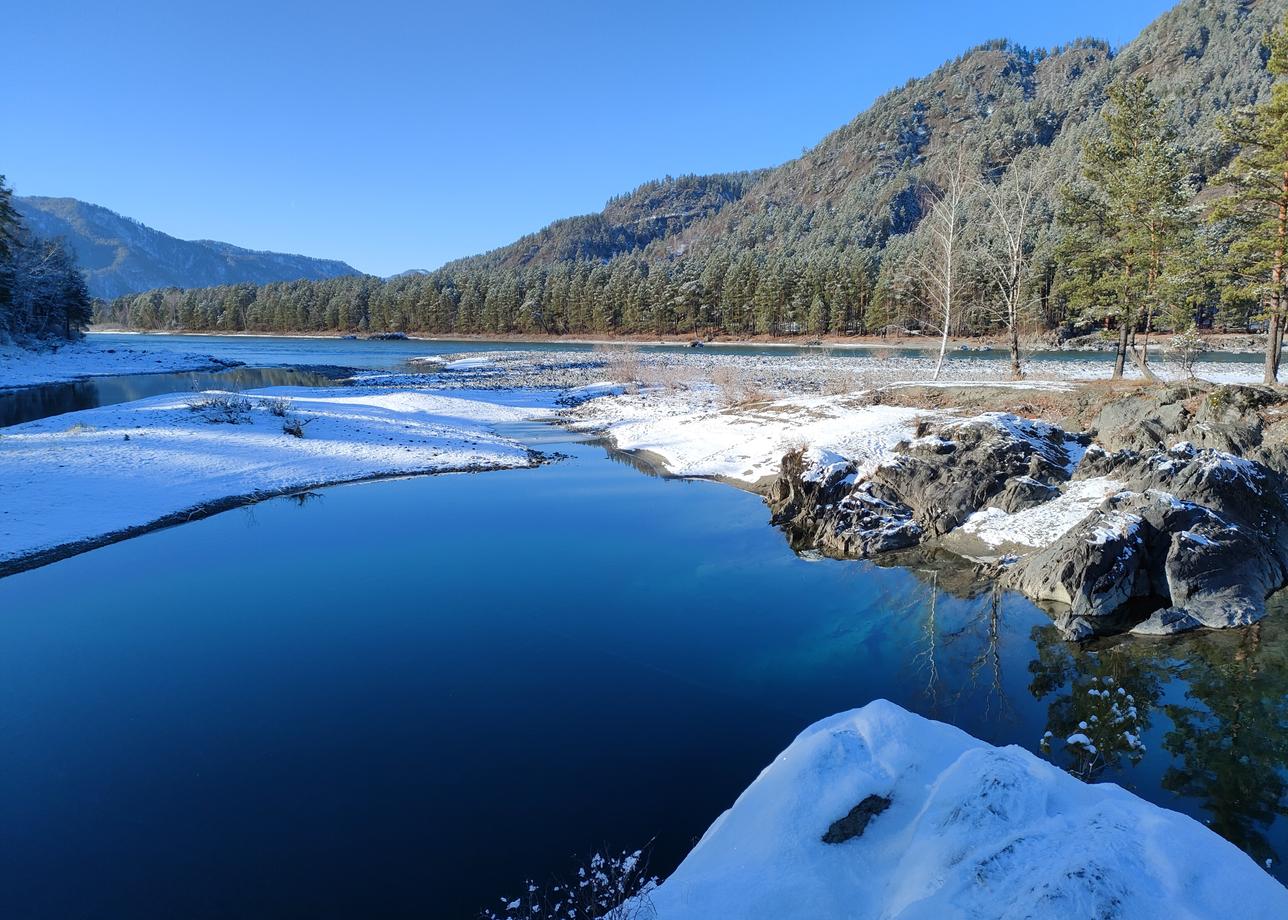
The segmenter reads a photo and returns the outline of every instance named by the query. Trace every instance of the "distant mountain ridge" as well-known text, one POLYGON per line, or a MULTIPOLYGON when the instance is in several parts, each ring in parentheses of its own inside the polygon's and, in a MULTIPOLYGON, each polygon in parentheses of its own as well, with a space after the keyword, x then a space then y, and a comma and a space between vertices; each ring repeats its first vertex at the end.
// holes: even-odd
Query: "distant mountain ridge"
MULTIPOLYGON (((436 333, 850 335, 923 328, 932 323, 917 258, 928 242, 921 221, 959 162, 992 187, 1036 187, 1030 276, 1024 291, 1039 329, 1059 329, 1071 318, 1067 299, 1060 291, 1061 189, 1081 176, 1084 145, 1102 132, 1110 85, 1135 77, 1146 78, 1163 111, 1198 196, 1214 196, 1213 180, 1236 152, 1220 128, 1229 113, 1267 98, 1272 82, 1264 39, 1288 13, 1288 0, 1183 0, 1121 48, 1087 37, 1048 49, 1029 49, 1000 38, 972 48, 933 71, 891 90, 797 158, 773 168, 725 174, 668 176, 611 199, 596 213, 567 217, 487 252, 455 260, 429 273, 407 272, 384 279, 343 279, 258 289, 248 304, 244 291, 215 288, 187 292, 166 322, 196 328, 391 330, 436 333)), ((959 289, 958 331, 971 335, 994 331, 995 286, 977 265, 959 289)), ((147 324, 158 319, 154 303, 141 304, 136 320, 129 297, 99 312, 104 321, 147 324)), ((966 225, 987 225, 986 191, 976 187, 963 205, 966 225)))
POLYGON ((12 200, 26 226, 39 237, 65 237, 75 253, 92 296, 106 299, 162 287, 189 288, 240 283, 264 284, 278 281, 315 280, 363 274, 344 262, 284 253, 250 250, 220 241, 178 239, 111 210, 72 198, 16 197, 12 200))

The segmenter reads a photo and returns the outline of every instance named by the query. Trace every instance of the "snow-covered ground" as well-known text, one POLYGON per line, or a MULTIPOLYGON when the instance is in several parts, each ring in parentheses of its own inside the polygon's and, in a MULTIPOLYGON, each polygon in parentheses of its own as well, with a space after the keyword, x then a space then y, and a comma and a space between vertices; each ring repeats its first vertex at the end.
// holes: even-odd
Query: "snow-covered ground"
POLYGON ((619 449, 647 451, 661 458, 670 472, 679 476, 717 477, 752 485, 776 473, 784 454, 797 446, 861 461, 880 462, 899 441, 908 439, 920 410, 872 405, 860 395, 792 397, 737 407, 722 407, 720 394, 698 390, 655 390, 590 400, 568 414, 573 426, 607 433, 619 449))
POLYGON ((238 424, 208 421, 220 412, 190 408, 194 400, 210 394, 174 394, 57 416, 0 430, 0 569, 24 557, 87 541, 99 541, 219 502, 240 497, 258 497, 311 486, 393 474, 521 467, 533 463, 525 447, 494 432, 490 426, 528 419, 545 412, 531 400, 516 406, 473 398, 419 392, 354 389, 273 388, 243 394, 251 406, 238 424), (301 438, 283 432, 284 419, 271 413, 268 398, 290 400, 289 416, 303 423, 301 438))
POLYGON ((34 351, 10 345, 0 345, 0 389, 21 387, 66 381, 88 377, 148 373, 220 370, 230 365, 208 355, 108 346, 90 339, 64 344, 56 350, 34 351))
MULTIPOLYGON (((565 388, 605 379, 649 385, 711 381, 724 376, 769 394, 802 395, 890 386, 957 386, 973 384, 1038 390, 1057 389, 1074 382, 1109 378, 1113 367, 1113 355, 1053 353, 1028 362, 1025 380, 1011 382, 1008 361, 995 356, 972 353, 954 356, 944 366, 941 380, 933 382, 934 354, 902 351, 821 350, 804 353, 744 354, 713 349, 650 351, 619 345, 590 352, 521 350, 459 353, 410 359, 413 367, 422 374, 432 375, 434 386, 503 387, 534 385, 565 388)), ((1257 362, 1202 361, 1194 368, 1198 377, 1218 383, 1259 382, 1263 371, 1257 362)), ((1159 356, 1150 366, 1161 379, 1174 380, 1185 376, 1175 363, 1159 356)), ((384 373, 366 378, 369 382, 403 386, 410 375, 384 373)), ((1127 379, 1139 378, 1136 367, 1127 367, 1127 379)))
POLYGON ((820 920, 1105 917, 1170 920, 1237 916, 1250 920, 1288 917, 1288 892, 1233 845, 1190 818, 1152 805, 1113 784, 1088 785, 1018 747, 995 748, 948 725, 923 719, 883 700, 824 720, 803 732, 710 828, 677 870, 650 895, 656 920, 707 920, 718 917, 758 920, 820 920), (877 804, 861 835, 835 844, 822 841, 833 825, 866 800, 877 804))

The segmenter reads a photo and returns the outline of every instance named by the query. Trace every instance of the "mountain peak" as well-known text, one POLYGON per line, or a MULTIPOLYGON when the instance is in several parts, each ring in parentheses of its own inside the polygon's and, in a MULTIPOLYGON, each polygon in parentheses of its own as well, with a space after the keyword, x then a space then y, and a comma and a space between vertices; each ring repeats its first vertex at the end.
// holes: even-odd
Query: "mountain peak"
POLYGON ((92 296, 105 299, 156 288, 171 287, 191 288, 234 283, 264 284, 277 281, 312 280, 362 274, 344 262, 269 251, 257 251, 214 240, 180 240, 108 208, 69 197, 14 197, 14 204, 24 222, 39 237, 64 237, 75 252, 92 296))

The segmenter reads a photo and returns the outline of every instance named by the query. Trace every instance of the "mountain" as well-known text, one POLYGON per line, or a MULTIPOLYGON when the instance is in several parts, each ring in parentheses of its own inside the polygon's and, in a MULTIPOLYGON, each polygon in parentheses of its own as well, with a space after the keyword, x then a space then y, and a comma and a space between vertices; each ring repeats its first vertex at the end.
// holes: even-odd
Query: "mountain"
POLYGON ((890 239, 914 230, 947 162, 963 144, 969 157, 998 179, 1011 170, 1046 169, 1059 183, 1075 175, 1082 143, 1098 121, 1107 86, 1116 79, 1142 73, 1165 103, 1201 185, 1230 157, 1218 131, 1218 117, 1235 107, 1255 102, 1270 86, 1261 40, 1284 16, 1288 0, 1186 0, 1154 21, 1138 38, 1116 53, 1106 42, 1084 38, 1054 49, 1029 50, 1000 39, 975 48, 931 73, 882 96, 871 107, 797 159, 775 168, 736 177, 686 177, 678 182, 687 190, 719 184, 726 190, 680 221, 662 219, 676 210, 668 183, 653 183, 610 203, 602 213, 560 221, 507 247, 457 263, 462 267, 508 267, 637 253, 651 262, 672 262, 717 254, 730 258, 749 251, 808 254, 819 251, 882 249, 890 239), (649 229, 645 235, 620 231, 635 225, 649 229))
POLYGON ((317 280, 361 273, 344 262, 271 252, 252 251, 221 242, 206 240, 188 241, 177 239, 105 208, 70 198, 16 197, 12 201, 25 224, 37 237, 64 237, 72 247, 92 295, 104 299, 161 287, 197 287, 246 282, 257 284, 300 279, 317 280))
MULTIPOLYGON (((928 318, 914 270, 921 220, 959 156, 994 183, 1034 180, 1041 191, 1033 289, 1042 327, 1057 328, 1068 314, 1055 285, 1058 270, 1053 223, 1061 187, 1079 178, 1083 144, 1100 129, 1109 86, 1130 76, 1144 76, 1164 107, 1196 189, 1201 192, 1233 154, 1219 130, 1222 117, 1265 96, 1271 84, 1262 40, 1284 17, 1288 0, 1183 0, 1121 49, 1087 37, 1052 49, 1028 49, 1003 40, 986 43, 888 93, 798 158, 771 169, 722 175, 666 177, 611 200, 599 213, 566 218, 490 252, 452 262, 427 275, 400 275, 381 284, 322 282, 311 290, 262 289, 250 303, 215 290, 187 295, 183 315, 274 330, 288 320, 305 328, 383 328, 430 332, 850 334, 924 325, 928 318)), ((960 332, 987 332, 993 291, 986 280, 967 278, 960 332)), ((977 189, 967 203, 968 223, 988 209, 977 189)), ((120 303, 105 318, 128 323, 129 303, 120 303)))

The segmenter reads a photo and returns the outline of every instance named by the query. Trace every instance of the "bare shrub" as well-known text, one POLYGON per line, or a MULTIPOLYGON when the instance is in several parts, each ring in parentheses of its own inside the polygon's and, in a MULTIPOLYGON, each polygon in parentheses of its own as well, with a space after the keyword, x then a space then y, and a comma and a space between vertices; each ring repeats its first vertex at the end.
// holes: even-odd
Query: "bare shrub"
POLYGON ((1173 336, 1169 346, 1169 350, 1182 373, 1189 379, 1194 379, 1195 375, 1194 368, 1201 355, 1208 350, 1207 342, 1192 323, 1188 328, 1173 336))
POLYGON ((207 423, 241 424, 249 421, 252 408, 252 402, 240 394, 218 391, 209 391, 193 394, 187 401, 187 406, 190 411, 201 414, 207 423))
POLYGON ((283 432, 297 438, 303 438, 304 434, 303 427, 314 419, 301 420, 297 417, 288 417, 284 419, 282 428, 283 432))
POLYGON ((766 400, 768 397, 757 381, 750 377, 747 372, 732 365, 723 364, 714 367, 709 378, 720 392, 722 401, 726 406, 733 407, 743 406, 766 400))
POLYGON ((289 414, 294 406, 290 399, 283 397, 264 397, 259 400, 259 406, 270 413, 273 417, 286 418, 289 414))
POLYGON ((606 376, 614 382, 624 385, 628 391, 635 391, 645 375, 644 366, 638 349, 633 346, 624 346, 597 344, 592 347, 592 352, 602 357, 606 376))
POLYGON ((688 364, 677 361, 664 359, 652 362, 641 362, 640 383, 646 387, 674 390, 690 389, 701 377, 701 373, 688 364))
POLYGON ((502 907, 498 910, 486 909, 480 913, 482 920, 586 920, 652 920, 656 915, 650 895, 659 880, 648 874, 646 849, 614 856, 593 855, 578 868, 575 878, 569 881, 553 881, 544 887, 529 880, 518 898, 501 898, 502 907))

